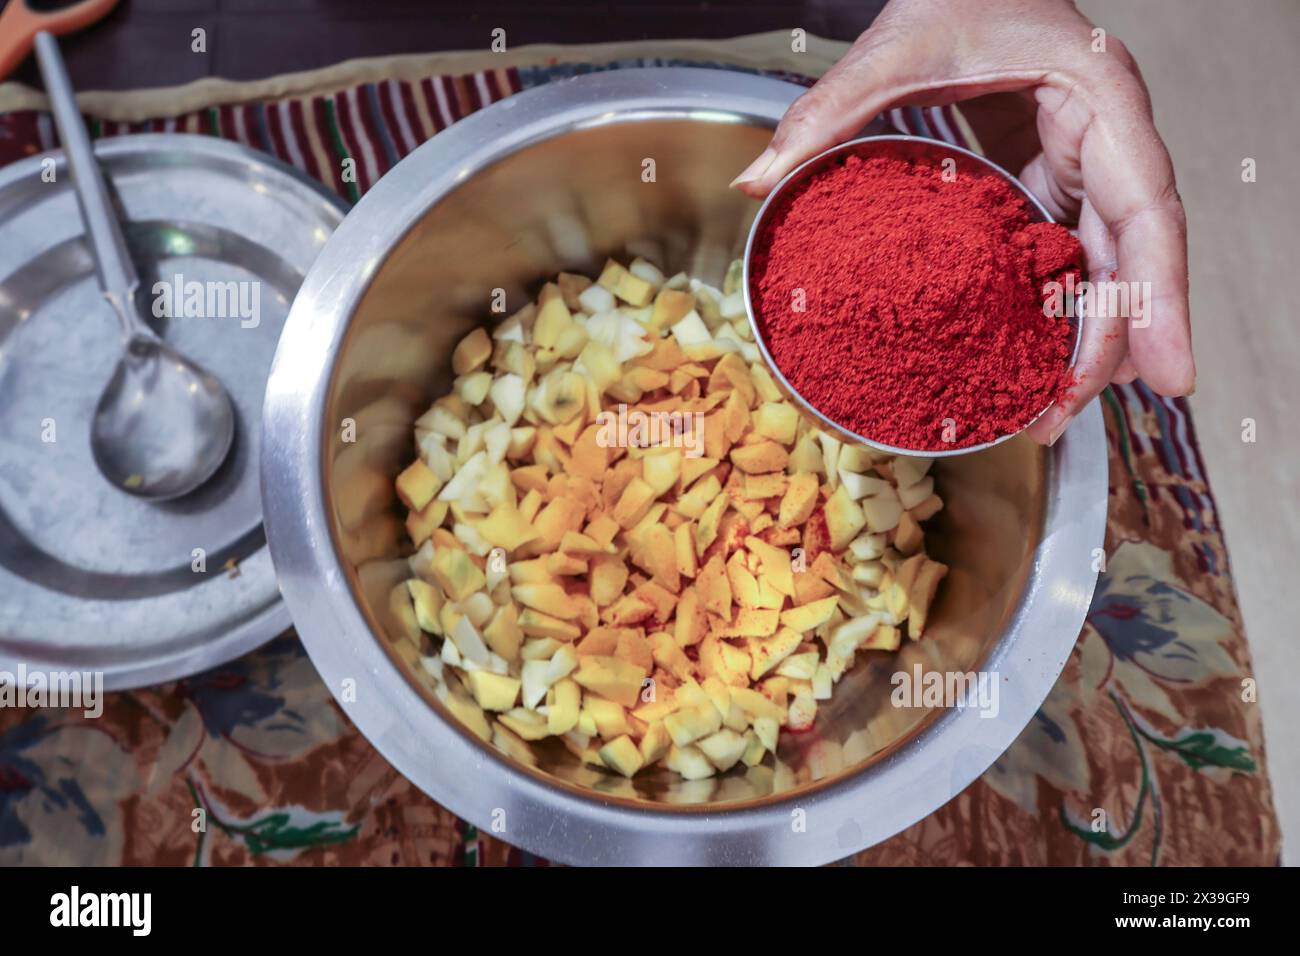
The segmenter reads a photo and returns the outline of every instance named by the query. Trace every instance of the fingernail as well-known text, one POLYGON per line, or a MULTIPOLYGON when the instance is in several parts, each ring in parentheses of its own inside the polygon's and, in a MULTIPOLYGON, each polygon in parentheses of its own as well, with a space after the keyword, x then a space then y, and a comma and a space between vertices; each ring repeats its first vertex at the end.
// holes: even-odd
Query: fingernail
POLYGON ((1049 433, 1048 446, 1054 446, 1069 425, 1073 421, 1074 415, 1065 414, 1049 433))
POLYGON ((757 181, 771 168, 777 157, 777 153, 769 146, 740 174, 730 183, 730 187, 757 181))

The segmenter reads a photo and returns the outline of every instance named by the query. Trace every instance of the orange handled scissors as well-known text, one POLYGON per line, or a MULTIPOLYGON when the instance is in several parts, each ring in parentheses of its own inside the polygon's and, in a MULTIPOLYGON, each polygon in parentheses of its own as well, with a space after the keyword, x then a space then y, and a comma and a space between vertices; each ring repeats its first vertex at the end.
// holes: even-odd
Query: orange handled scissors
POLYGON ((82 0, 67 7, 46 12, 33 10, 24 0, 11 0, 0 13, 0 81, 15 70, 31 51, 35 35, 40 32, 61 35, 80 29, 102 18, 117 5, 118 0, 82 0))

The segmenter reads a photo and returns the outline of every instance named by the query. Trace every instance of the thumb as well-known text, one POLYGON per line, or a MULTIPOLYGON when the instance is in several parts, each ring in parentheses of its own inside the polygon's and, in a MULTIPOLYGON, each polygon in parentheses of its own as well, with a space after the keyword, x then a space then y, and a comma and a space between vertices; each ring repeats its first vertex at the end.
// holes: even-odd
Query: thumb
POLYGON ((751 196, 761 199, 786 175, 803 161, 836 144, 850 138, 900 95, 892 66, 897 60, 896 43, 886 44, 874 38, 870 29, 814 86, 798 98, 784 114, 768 147, 730 184, 751 196))

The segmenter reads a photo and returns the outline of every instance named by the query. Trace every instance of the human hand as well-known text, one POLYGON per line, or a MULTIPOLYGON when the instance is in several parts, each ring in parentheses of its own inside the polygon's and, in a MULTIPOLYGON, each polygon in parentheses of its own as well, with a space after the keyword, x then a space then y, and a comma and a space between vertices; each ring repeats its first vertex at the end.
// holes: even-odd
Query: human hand
POLYGON ((1134 289, 1150 289, 1130 316, 1088 314, 1083 326, 1074 388, 1028 430, 1037 441, 1053 444, 1075 415, 1110 382, 1127 383, 1139 376, 1158 393, 1170 396, 1191 394, 1195 383, 1188 310, 1186 222, 1169 155, 1154 126, 1148 94, 1134 59, 1115 37, 1094 37, 1094 26, 1067 0, 891 0, 873 25, 829 71, 785 113, 768 148, 732 184, 760 199, 800 162, 856 134, 874 116, 897 105, 941 105, 992 92, 1018 91, 1035 101, 1041 152, 1022 170, 1021 179, 1059 222, 1076 224, 1091 280, 1138 284, 1134 289))

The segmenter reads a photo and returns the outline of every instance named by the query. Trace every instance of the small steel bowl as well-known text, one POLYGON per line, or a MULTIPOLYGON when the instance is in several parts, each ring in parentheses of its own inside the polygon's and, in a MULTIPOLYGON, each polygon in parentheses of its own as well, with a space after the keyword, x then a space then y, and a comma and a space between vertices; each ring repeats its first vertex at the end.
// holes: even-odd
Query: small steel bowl
MULTIPOLYGON (((751 262, 756 240, 764 230, 777 201, 791 189, 807 181, 848 154, 864 157, 887 156, 900 159, 955 160, 958 170, 974 168, 991 171, 1015 189, 1025 199, 1034 222, 1055 222, 1048 210, 1016 177, 986 158, 969 150, 926 137, 903 135, 877 135, 851 140, 826 150, 800 164, 776 185, 761 206, 751 226, 743 257, 743 292, 746 310, 753 336, 768 366, 785 392, 810 415, 844 437, 890 454, 934 458, 958 456, 985 450, 1008 441, 1028 428, 1053 406, 1047 406, 1020 429, 989 442, 943 450, 927 450, 897 447, 854 432, 827 416, 793 387, 771 355, 758 320, 751 292, 752 279, 751 262)), ((1074 343, 1069 367, 1073 368, 1077 360, 1081 336, 1078 318, 1068 318, 1074 333, 1074 343)))

